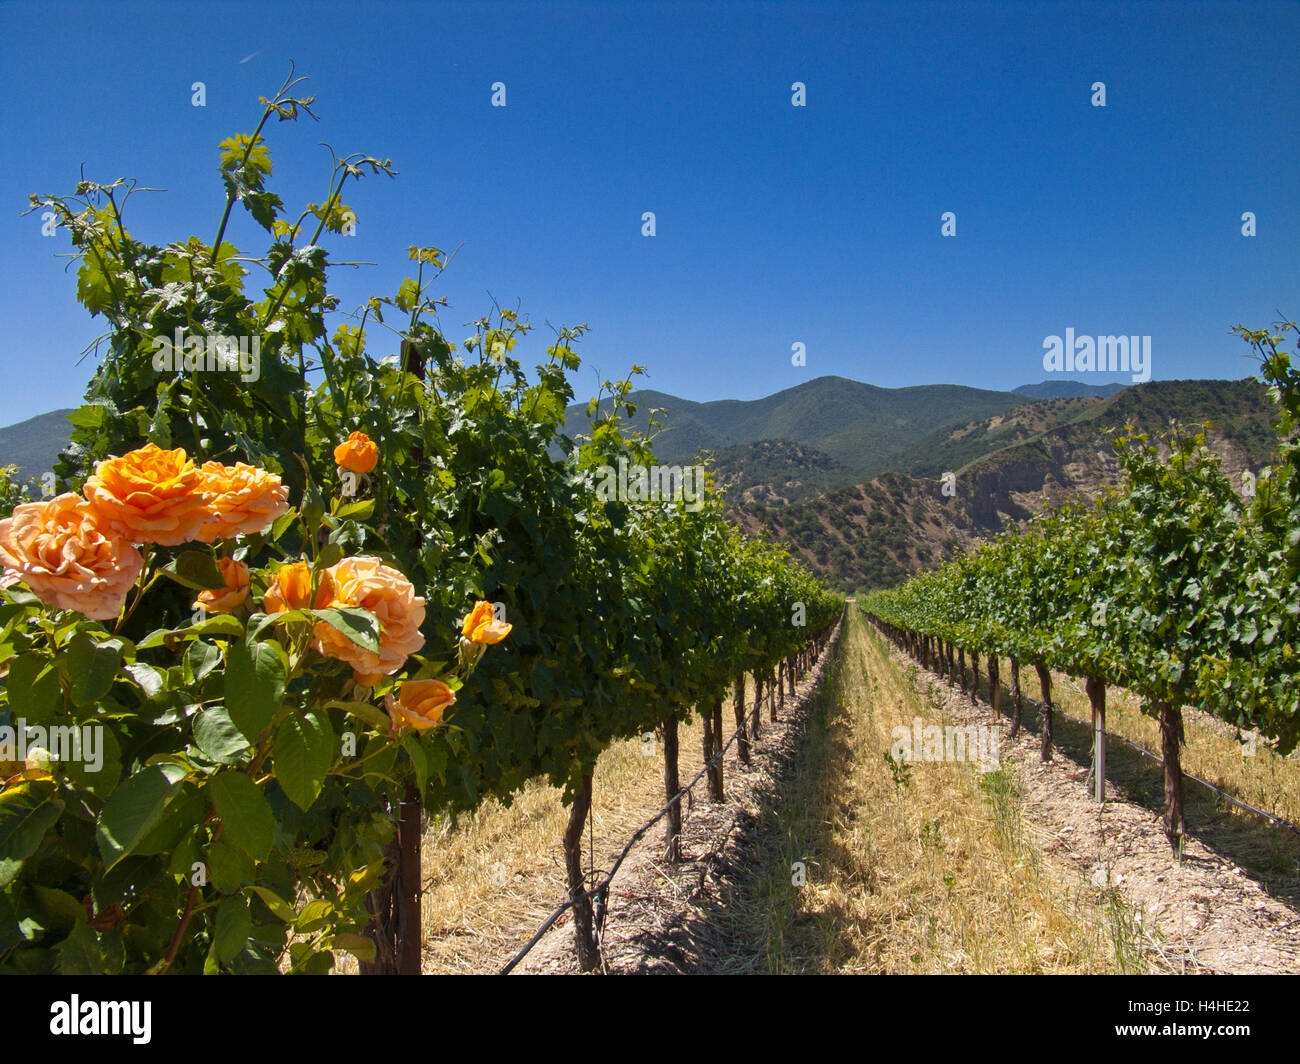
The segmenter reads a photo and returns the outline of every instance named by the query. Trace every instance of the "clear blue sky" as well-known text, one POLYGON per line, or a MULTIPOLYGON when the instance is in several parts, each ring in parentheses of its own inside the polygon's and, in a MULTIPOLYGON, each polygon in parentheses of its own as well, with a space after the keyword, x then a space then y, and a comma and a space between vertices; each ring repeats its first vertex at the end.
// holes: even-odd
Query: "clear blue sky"
MULTIPOLYGON (((337 5, 281 3, 6 3, 0 9, 0 131, 10 154, 0 176, 0 312, 5 320, 0 425, 78 401, 91 367, 76 355, 103 328, 75 303, 75 274, 62 271, 66 237, 42 238, 38 215, 20 216, 30 192, 71 193, 80 169, 99 181, 125 176, 169 191, 132 200, 127 227, 151 242, 214 237, 222 205, 217 142, 256 125, 259 94, 273 94, 294 58, 322 119, 269 125, 274 188, 291 208, 323 197, 329 157, 319 143, 393 159, 399 178, 368 177, 345 197, 361 216, 357 236, 332 238, 331 255, 378 265, 335 273, 345 309, 393 290, 408 270, 407 245, 463 246, 442 282, 444 331, 459 339, 494 298, 531 318, 539 352, 547 323, 590 323, 580 394, 636 361, 651 369, 645 385, 694 399, 758 397, 827 373, 887 386, 948 382, 1003 389, 1044 379, 1042 338, 1065 331, 1151 335, 1154 378, 1242 377, 1253 371, 1230 327, 1300 315, 1300 98, 1294 78, 1298 4, 1059 4, 457 3, 337 5), (957 213, 957 237, 940 237, 941 212, 957 213), (206 82, 207 107, 190 106, 192 82, 206 82), (807 107, 791 107, 792 82, 807 83, 807 107), (494 81, 507 84, 507 107, 489 106, 494 81), (1106 83, 1107 107, 1090 106, 1092 82, 1106 83), (642 211, 657 213, 657 236, 641 236, 642 211), (1255 211, 1259 235, 1242 237, 1240 216, 1255 211), (790 366, 793 342, 807 345, 807 368, 790 366)), ((246 252, 264 249, 263 233, 242 215, 227 235, 246 252)))

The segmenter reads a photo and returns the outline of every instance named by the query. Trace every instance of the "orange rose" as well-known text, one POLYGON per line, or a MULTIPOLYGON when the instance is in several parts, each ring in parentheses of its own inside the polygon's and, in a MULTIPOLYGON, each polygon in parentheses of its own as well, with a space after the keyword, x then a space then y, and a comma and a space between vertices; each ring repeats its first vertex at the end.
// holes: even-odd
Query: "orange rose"
POLYGON ((183 449, 163 450, 150 443, 119 458, 111 458, 101 462, 82 488, 86 498, 104 526, 112 528, 131 542, 175 546, 194 540, 199 529, 211 516, 200 488, 200 473, 183 449))
POLYGON ((196 609, 202 606, 207 612, 218 613, 231 612, 243 604, 250 594, 250 580, 248 566, 241 561, 222 557, 217 563, 225 583, 225 589, 209 589, 201 591, 193 605, 196 609))
POLYGON ((377 447, 364 432, 355 431, 351 433, 346 441, 338 445, 333 452, 336 465, 345 470, 360 474, 367 474, 375 468, 378 458, 377 447))
POLYGON ((377 654, 360 647, 328 623, 320 622, 314 627, 315 645, 321 654, 352 664, 356 683, 368 687, 401 668, 408 656, 423 647, 424 639, 419 630, 425 616, 424 600, 414 594, 414 586, 401 573, 372 557, 352 557, 344 559, 326 570, 332 578, 335 598, 329 605, 339 607, 360 607, 375 615, 380 625, 379 650, 377 654))
POLYGON ((488 645, 499 643, 508 635, 512 628, 510 624, 496 621, 493 603, 480 600, 475 605, 472 611, 463 622, 462 636, 473 643, 488 645))
POLYGON ((425 730, 442 723, 445 712, 456 700, 455 694, 447 684, 438 680, 418 680, 401 683, 398 698, 394 699, 391 693, 385 695, 385 705, 393 722, 394 731, 406 725, 420 731, 425 730))
POLYGON ((46 501, 17 506, 10 518, 0 522, 0 564, 4 566, 6 583, 22 580, 45 603, 64 609, 73 609, 92 619, 107 620, 117 617, 143 568, 143 558, 125 537, 105 525, 97 511, 78 495, 67 493, 46 501))
POLYGON ((334 590, 330 570, 321 572, 314 603, 311 598, 311 586, 312 574, 310 566, 304 560, 280 567, 274 574, 263 599, 263 608, 268 614, 308 608, 325 608, 333 603, 334 590))
POLYGON ((288 510, 288 487, 282 484, 279 477, 267 471, 244 463, 228 466, 215 462, 205 462, 200 469, 199 489, 204 495, 208 518, 194 538, 210 543, 220 539, 261 531, 288 510))

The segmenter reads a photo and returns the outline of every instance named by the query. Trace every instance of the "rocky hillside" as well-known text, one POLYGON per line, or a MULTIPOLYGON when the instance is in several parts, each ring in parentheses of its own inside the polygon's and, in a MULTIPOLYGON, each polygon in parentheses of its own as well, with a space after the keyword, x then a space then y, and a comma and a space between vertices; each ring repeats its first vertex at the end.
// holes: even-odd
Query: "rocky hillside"
MULTIPOLYGON (((1113 432, 1129 423, 1157 433, 1175 419, 1185 424, 1212 423, 1211 442, 1233 475, 1268 464, 1274 442, 1272 401, 1257 381, 1159 381, 1127 387, 1096 387, 1065 381, 1023 387, 1014 393, 948 386, 884 389, 838 377, 822 377, 757 401, 691 402, 657 392, 638 392, 641 425, 650 407, 666 407, 665 421, 672 428, 655 441, 661 460, 673 464, 692 461, 705 448, 736 522, 748 531, 782 541, 840 587, 851 590, 886 585, 1070 497, 1094 495, 1118 480, 1119 465, 1110 442, 1113 432), (940 490, 945 472, 954 474, 952 495, 940 490)), ((64 410, 0 430, 0 463, 17 462, 29 477, 48 469, 70 433, 64 410)), ((585 407, 570 409, 570 433, 584 430, 585 407)))
POLYGON ((890 585, 914 570, 964 550, 1005 527, 1072 498, 1091 497, 1119 481, 1119 464, 1111 443, 1113 433, 1128 424, 1155 434, 1175 419, 1186 426, 1211 421, 1208 441, 1234 479, 1245 469, 1256 471, 1269 462, 1274 441, 1272 401, 1258 381, 1155 381, 1108 396, 1050 400, 933 434, 908 462, 923 474, 893 473, 780 508, 740 502, 733 509, 737 521, 745 530, 782 541, 838 586, 851 589, 890 585), (942 473, 953 472, 952 495, 942 493, 942 473), (986 451, 978 457, 968 457, 982 446, 986 451))

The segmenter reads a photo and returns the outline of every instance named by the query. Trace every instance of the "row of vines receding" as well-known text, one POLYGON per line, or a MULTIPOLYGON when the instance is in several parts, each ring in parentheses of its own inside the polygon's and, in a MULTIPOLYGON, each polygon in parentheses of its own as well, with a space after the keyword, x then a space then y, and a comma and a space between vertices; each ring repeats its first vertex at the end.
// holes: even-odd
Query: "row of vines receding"
POLYGON ((1300 448, 1300 376, 1283 346, 1299 332, 1296 322, 1281 321, 1271 330, 1235 329, 1254 350, 1278 408, 1276 449, 1271 466, 1234 484, 1202 432, 1173 427, 1157 441, 1128 428, 1114 438, 1125 475, 1123 485, 1090 505, 1066 507, 1009 532, 946 565, 917 575, 900 587, 871 594, 861 604, 869 616, 927 665, 966 687, 968 655, 973 685, 987 657, 990 689, 997 698, 999 661, 1011 661, 1012 735, 1020 728, 1022 665, 1035 669, 1045 706, 1041 757, 1052 756, 1052 670, 1083 679, 1103 738, 1107 686, 1124 687, 1140 699, 1143 711, 1159 720, 1165 776, 1164 831, 1176 849, 1186 832, 1180 759, 1184 706, 1192 705, 1260 738, 1283 756, 1300 743, 1300 448))

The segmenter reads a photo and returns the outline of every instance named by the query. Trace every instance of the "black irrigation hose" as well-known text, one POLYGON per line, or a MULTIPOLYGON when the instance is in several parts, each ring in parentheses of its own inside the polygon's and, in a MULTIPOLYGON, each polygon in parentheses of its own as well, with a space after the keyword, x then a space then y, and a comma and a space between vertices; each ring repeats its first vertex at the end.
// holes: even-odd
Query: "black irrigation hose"
MULTIPOLYGON (((1288 820, 1245 803, 1205 780, 1183 770, 1183 778, 1197 783, 1218 795, 1231 804, 1245 811, 1255 814, 1268 820, 1271 825, 1283 827, 1300 837, 1300 827, 1288 820)), ((1121 742, 1158 763, 1163 765, 1163 758, 1142 746, 1118 734, 1105 732, 1109 738, 1117 739, 1121 742)), ((1058 706, 1053 706, 1052 709, 1062 717, 1088 728, 1090 723, 1065 712, 1058 706)), ((1022 700, 1039 707, 1040 713, 1044 704, 1040 699, 1035 699, 1022 694, 1022 700)))
POLYGON ((719 762, 741 733, 738 727, 719 753, 705 763, 697 775, 684 787, 650 820, 643 825, 631 838, 620 854, 612 869, 602 881, 577 898, 571 898, 556 908, 529 941, 498 974, 503 975, 509 974, 563 914, 580 898, 596 899, 607 890, 619 868, 634 845, 677 804, 685 797, 713 766, 719 762))
MULTIPOLYGON (((498 975, 508 975, 529 953, 562 915, 581 898, 598 899, 607 891, 619 869, 635 844, 698 784, 711 767, 719 763, 742 732, 738 726, 724 746, 714 757, 707 761, 691 782, 678 791, 658 813, 633 834, 619 855, 612 868, 599 883, 576 898, 571 898, 556 908, 542 924, 531 938, 500 971, 498 975)), ((603 924, 605 912, 601 911, 599 923, 603 924)), ((756 709, 761 713, 761 702, 756 709)))

